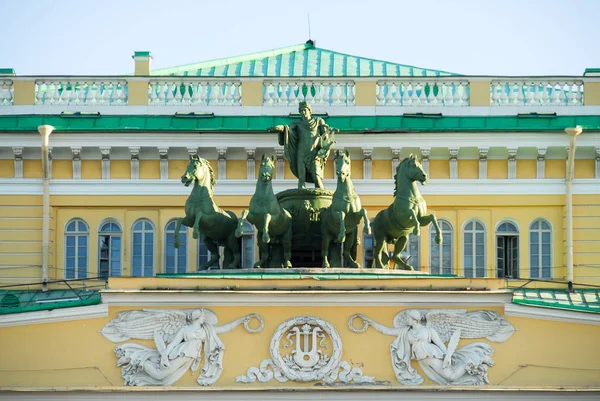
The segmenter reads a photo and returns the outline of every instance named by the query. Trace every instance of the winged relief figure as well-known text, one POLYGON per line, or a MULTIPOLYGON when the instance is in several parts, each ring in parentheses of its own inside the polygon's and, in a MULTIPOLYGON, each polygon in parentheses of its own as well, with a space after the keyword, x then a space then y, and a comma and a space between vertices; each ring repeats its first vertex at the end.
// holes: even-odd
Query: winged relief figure
POLYGON ((418 385, 423 383, 424 379, 411 365, 411 360, 416 360, 425 374, 433 381, 441 385, 482 385, 488 383, 488 367, 493 366, 493 347, 485 342, 475 342, 458 348, 459 339, 485 338, 495 342, 505 342, 512 334, 515 328, 496 312, 488 311, 444 310, 425 310, 411 309, 399 312, 394 318, 394 327, 384 326, 361 314, 354 314, 349 321, 349 328, 356 333, 364 332, 370 325, 382 334, 396 337, 390 346, 393 369, 399 382, 405 385, 418 385), (362 319, 364 325, 360 329, 354 326, 355 319, 362 319))
POLYGON ((209 309, 175 310, 144 309, 121 312, 100 331, 111 342, 122 342, 131 339, 154 340, 156 349, 135 343, 125 343, 116 347, 115 352, 118 358, 117 366, 122 366, 122 376, 125 380, 125 385, 136 386, 156 385, 169 386, 176 382, 191 368, 192 373, 196 373, 204 355, 204 364, 197 379, 198 385, 207 386, 216 383, 223 370, 222 366, 223 354, 225 347, 218 335, 232 330, 241 324, 250 333, 260 332, 264 326, 262 318, 255 314, 250 314, 227 324, 217 326, 218 320, 216 314, 209 309), (254 318, 259 321, 259 328, 251 329, 247 323, 254 318))

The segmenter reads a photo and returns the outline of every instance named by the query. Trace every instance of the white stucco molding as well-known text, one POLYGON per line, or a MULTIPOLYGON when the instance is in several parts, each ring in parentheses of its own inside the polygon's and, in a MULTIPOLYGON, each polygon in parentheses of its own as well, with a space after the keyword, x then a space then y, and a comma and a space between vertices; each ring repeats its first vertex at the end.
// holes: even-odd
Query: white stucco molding
POLYGON ((103 302, 111 306, 147 306, 156 305, 169 306, 173 305, 210 307, 215 306, 270 306, 275 305, 292 307, 297 305, 314 306, 386 306, 407 307, 411 306, 428 307, 446 307, 450 304, 457 307, 475 306, 502 306, 512 298, 512 294, 507 291, 365 291, 348 291, 334 290, 325 292, 319 291, 235 291, 221 290, 217 291, 175 290, 101 290, 103 302))
MULTIPOLYGON (((564 179, 458 179, 454 180, 432 179, 427 185, 420 187, 422 195, 561 195, 565 193, 564 179)), ((92 180, 52 179, 50 183, 50 195, 183 195, 188 196, 191 189, 184 187, 178 179, 132 180, 126 179, 92 180)), ((42 195, 42 181, 38 179, 22 179, 6 178, 0 180, 0 195, 42 195)), ((394 184, 392 179, 384 179, 368 180, 358 179, 353 181, 357 193, 361 195, 392 195, 394 184)), ((215 188, 215 195, 227 195, 234 196, 254 194, 256 183, 251 180, 219 180, 215 188)), ((574 179, 573 194, 598 194, 600 185, 598 179, 574 179)), ((273 180, 273 188, 276 193, 288 189, 296 188, 297 180, 273 180)), ((332 179, 327 179, 323 181, 327 188, 335 188, 336 182, 332 179)))
POLYGON ((510 303, 505 303, 505 315, 507 316, 537 319, 554 321, 595 325, 600 325, 600 314, 580 312, 553 308, 549 308, 534 306, 527 306, 510 303))
POLYGON ((6 327, 37 324, 58 322, 63 321, 77 320, 99 318, 108 316, 108 305, 100 303, 96 305, 56 309, 52 310, 18 313, 3 315, 0 316, 0 327, 6 327))

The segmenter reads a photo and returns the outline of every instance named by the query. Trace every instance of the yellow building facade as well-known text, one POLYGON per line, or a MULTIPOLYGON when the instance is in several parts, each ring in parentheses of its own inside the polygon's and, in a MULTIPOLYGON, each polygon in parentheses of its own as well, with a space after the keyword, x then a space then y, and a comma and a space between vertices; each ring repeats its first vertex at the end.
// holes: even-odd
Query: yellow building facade
MULTIPOLYGON (((117 399, 247 399, 434 398, 597 399, 600 382, 597 343, 600 320, 600 75, 594 68, 579 77, 471 77, 351 56, 322 49, 310 41, 302 45, 244 56, 152 71, 150 52, 135 52, 135 75, 123 77, 22 77, 0 69, 0 350, 0 399, 93 399, 102 395, 117 399), (215 204, 240 216, 254 193, 262 154, 274 155, 276 170, 273 185, 275 194, 298 185, 275 135, 266 128, 298 119, 298 102, 306 100, 329 125, 340 129, 334 148, 349 151, 353 184, 370 219, 393 202, 394 175, 401 160, 415 154, 431 179, 420 188, 430 212, 437 216, 443 231, 444 245, 435 244, 433 226, 423 227, 420 236, 411 236, 404 254, 416 272, 371 270, 374 237, 362 234, 356 254, 363 269, 251 269, 258 256, 255 230, 244 226, 241 270, 196 271, 211 253, 187 228, 181 235, 182 247, 173 248, 173 231, 190 191, 180 180, 192 155, 208 160, 215 174, 215 204)), ((325 166, 325 186, 333 191, 337 184, 332 159, 325 166)))

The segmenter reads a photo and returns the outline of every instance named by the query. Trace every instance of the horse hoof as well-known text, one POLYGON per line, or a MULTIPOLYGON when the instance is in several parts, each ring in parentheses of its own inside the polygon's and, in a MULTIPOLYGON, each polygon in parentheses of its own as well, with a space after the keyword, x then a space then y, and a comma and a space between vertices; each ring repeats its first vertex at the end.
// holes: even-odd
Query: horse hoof
POLYGON ((194 239, 198 239, 199 237, 199 232, 197 231, 193 231, 193 237, 194 239))
POLYGON ((441 237, 437 237, 436 235, 435 239, 436 243, 441 245, 442 243, 443 245, 443 238, 441 237))
POLYGON ((270 237, 268 236, 263 236, 263 242, 266 243, 270 243, 270 237))
POLYGON ((413 229, 413 234, 416 236, 420 236, 420 230, 416 229, 414 231, 413 229))

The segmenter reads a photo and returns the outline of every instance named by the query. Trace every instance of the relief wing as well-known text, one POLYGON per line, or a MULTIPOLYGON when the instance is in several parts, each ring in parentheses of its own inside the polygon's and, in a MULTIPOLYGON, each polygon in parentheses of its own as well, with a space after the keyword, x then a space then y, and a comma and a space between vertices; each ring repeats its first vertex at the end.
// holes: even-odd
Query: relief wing
POLYGON ((116 318, 110 321, 101 331, 105 338, 113 342, 120 342, 128 340, 132 338, 137 339, 154 339, 156 331, 163 338, 165 342, 170 342, 178 331, 186 324, 187 311, 172 310, 142 309, 144 310, 136 310, 119 312, 116 318))
POLYGON ((428 327, 433 328, 439 335, 442 341, 447 342, 456 330, 460 330, 460 338, 486 338, 491 341, 498 342, 506 341, 510 337, 514 331, 514 327, 499 314, 497 312, 480 310, 470 312, 447 310, 445 311, 430 311, 425 315, 428 327))
MULTIPOLYGON (((409 323, 408 313, 413 309, 406 309, 396 314, 394 318, 394 327, 398 327, 396 328, 407 326, 409 323)), ((431 309, 415 309, 424 317, 431 313, 445 313, 449 312, 456 313, 466 313, 466 309, 447 310, 431 309)))

